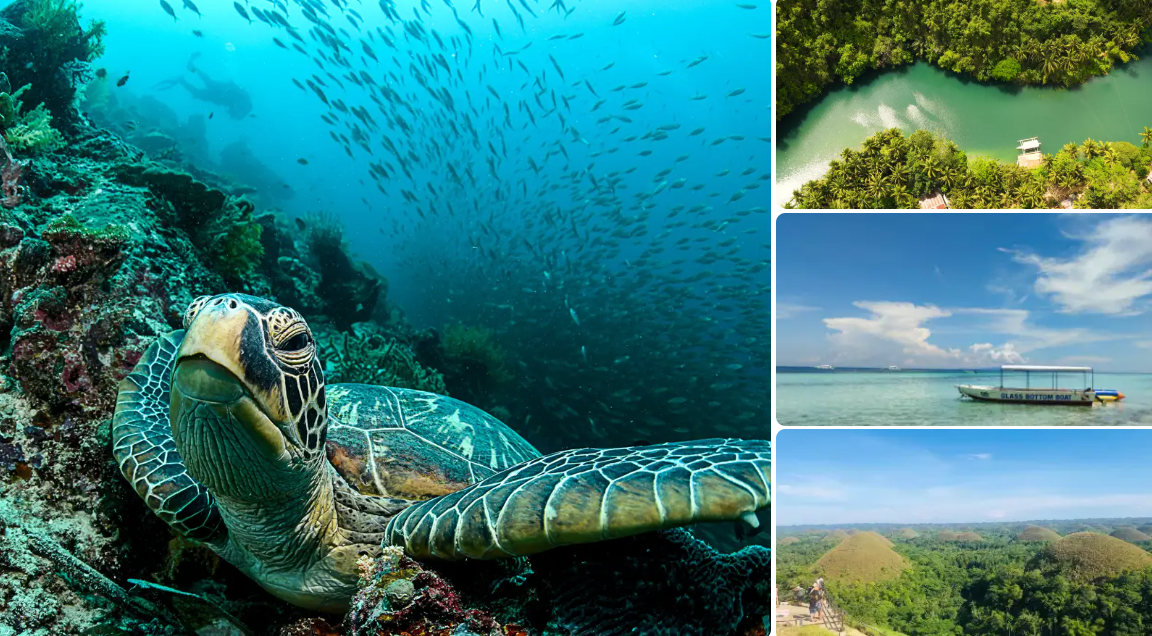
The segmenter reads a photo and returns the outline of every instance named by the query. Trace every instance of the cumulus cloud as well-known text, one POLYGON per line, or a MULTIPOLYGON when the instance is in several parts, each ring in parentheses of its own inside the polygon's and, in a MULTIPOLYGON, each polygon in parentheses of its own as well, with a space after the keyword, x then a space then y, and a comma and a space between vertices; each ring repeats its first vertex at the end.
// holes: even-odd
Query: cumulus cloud
POLYGON ((1025 251, 1001 248, 1002 252, 1011 254, 1016 262, 1034 267, 1037 273, 1034 289, 1038 295, 1050 298, 1065 313, 1093 313, 1127 315, 1142 313, 1145 309, 1138 301, 1152 293, 1152 221, 1137 217, 1129 216, 1115 218, 1096 224, 1086 236, 1078 237, 1084 244, 1080 253, 1073 258, 1047 257, 1025 251))
MULTIPOLYGON (((834 332, 828 338, 837 359, 842 363, 883 366, 894 360, 906 366, 928 366, 949 365, 980 366, 1019 363, 1025 360, 1012 342, 997 346, 990 343, 976 343, 965 350, 956 348, 946 349, 930 342, 931 330, 924 325, 933 320, 951 317, 955 312, 932 305, 917 305, 912 303, 883 301, 857 301, 855 306, 870 312, 868 317, 825 318, 823 323, 834 332)), ((995 310, 961 309, 955 311, 967 313, 987 312, 1001 322, 1001 329, 1022 330, 1028 312, 1021 310, 995 310)))
POLYGON ((868 318, 827 318, 823 320, 827 327, 836 332, 828 337, 840 356, 869 358, 891 350, 891 343, 899 345, 901 354, 907 359, 946 359, 952 356, 953 352, 946 351, 928 342, 931 332, 922 324, 934 319, 948 317, 951 313, 931 305, 917 305, 905 302, 890 302, 856 301, 853 305, 872 313, 868 318))

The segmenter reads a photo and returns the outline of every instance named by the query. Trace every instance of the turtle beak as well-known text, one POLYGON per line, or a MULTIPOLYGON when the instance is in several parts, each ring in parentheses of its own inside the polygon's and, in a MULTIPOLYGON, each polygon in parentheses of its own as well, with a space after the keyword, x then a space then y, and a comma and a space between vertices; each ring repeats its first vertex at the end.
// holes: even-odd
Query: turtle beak
POLYGON ((286 454, 284 435, 261 409, 239 380, 224 367, 200 356, 180 359, 173 373, 170 404, 173 435, 178 441, 183 438, 181 429, 193 422, 200 428, 199 435, 223 436, 235 440, 235 435, 227 433, 238 428, 246 432, 250 447, 266 457, 279 458, 286 454), (196 409, 201 417, 189 419, 186 409, 196 409), (212 433, 214 427, 222 427, 212 433))
POLYGON ((270 362, 263 355, 263 336, 261 322, 243 307, 230 302, 218 302, 204 307, 188 327, 177 353, 177 361, 171 380, 170 412, 174 436, 179 440, 184 438, 182 427, 197 427, 197 431, 187 430, 187 438, 241 440, 258 455, 279 458, 286 454, 285 436, 278 423, 284 421, 276 405, 280 404, 273 374, 249 373, 251 365, 270 362), (269 377, 263 383, 252 378, 269 377), (259 354, 246 356, 245 351, 259 354), (235 434, 241 431, 246 434, 239 437, 235 434))
POLYGON ((265 342, 261 321, 243 307, 225 301, 204 306, 188 327, 177 354, 178 368, 189 361, 202 360, 217 366, 194 364, 181 380, 189 382, 184 388, 190 389, 189 397, 200 391, 204 400, 226 402, 235 390, 227 386, 230 380, 239 384, 244 392, 255 402, 271 421, 278 423, 290 422, 292 418, 285 410, 279 382, 279 371, 265 353, 265 342), (222 400, 212 399, 212 391, 220 391, 222 400))
POLYGON ((234 402, 248 394, 235 375, 222 366, 201 356, 180 359, 172 377, 173 385, 177 385, 182 395, 199 401, 226 404, 234 402))

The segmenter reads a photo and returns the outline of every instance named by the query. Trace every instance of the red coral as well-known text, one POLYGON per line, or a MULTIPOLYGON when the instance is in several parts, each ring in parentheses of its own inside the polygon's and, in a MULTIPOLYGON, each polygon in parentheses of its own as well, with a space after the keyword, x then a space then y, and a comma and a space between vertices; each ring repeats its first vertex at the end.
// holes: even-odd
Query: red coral
POLYGON ((57 258, 52 267, 52 270, 57 273, 65 273, 74 271, 77 267, 77 261, 75 255, 69 255, 57 258))
POLYGON ((396 579, 387 577, 377 578, 377 583, 363 588, 353 602, 353 610, 345 620, 350 634, 364 636, 447 636, 455 631, 458 626, 464 625, 473 633, 488 636, 500 636, 526 634, 517 626, 502 627, 489 613, 476 609, 468 609, 457 591, 445 580, 431 571, 422 569, 418 563, 406 556, 395 566, 401 571, 415 571, 411 579, 416 594, 408 605, 377 616, 373 610, 376 604, 384 602, 383 586, 396 579))

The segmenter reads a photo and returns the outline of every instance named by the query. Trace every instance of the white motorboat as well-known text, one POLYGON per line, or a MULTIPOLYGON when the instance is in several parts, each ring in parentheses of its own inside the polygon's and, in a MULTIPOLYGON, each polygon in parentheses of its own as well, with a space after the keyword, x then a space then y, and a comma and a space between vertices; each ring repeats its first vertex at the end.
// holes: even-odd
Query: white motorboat
POLYGON ((825 364, 814 367, 818 370, 834 370, 834 367, 831 365, 825 364))
POLYGON ((1000 369, 1000 386, 974 385, 956 385, 961 395, 979 401, 1025 404, 1089 406, 1097 402, 1121 401, 1125 396, 1117 390, 1094 390, 1094 369, 1090 367, 1043 366, 1021 365, 1003 365, 1000 369), (1059 387, 1059 373, 1081 373, 1085 388, 1077 389, 1059 387), (1015 381, 1015 386, 1005 384, 1005 373, 1024 373, 1024 387, 1019 386, 1019 380, 1015 381), (1033 386, 1032 378, 1034 374, 1043 377, 1050 377, 1050 386, 1033 386))

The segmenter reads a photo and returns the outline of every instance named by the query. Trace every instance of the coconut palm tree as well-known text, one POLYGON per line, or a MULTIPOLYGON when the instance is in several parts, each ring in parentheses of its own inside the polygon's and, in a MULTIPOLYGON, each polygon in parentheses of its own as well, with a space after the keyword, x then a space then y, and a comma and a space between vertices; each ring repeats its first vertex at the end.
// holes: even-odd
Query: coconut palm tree
POLYGON ((1143 146, 1148 147, 1152 146, 1152 127, 1145 126, 1143 132, 1139 134, 1143 141, 1143 146))
POLYGON ((1099 144, 1090 138, 1082 144, 1082 151, 1086 159, 1091 159, 1101 154, 1099 144))

